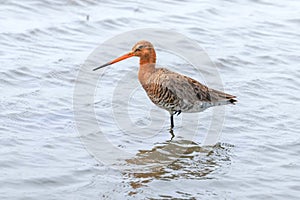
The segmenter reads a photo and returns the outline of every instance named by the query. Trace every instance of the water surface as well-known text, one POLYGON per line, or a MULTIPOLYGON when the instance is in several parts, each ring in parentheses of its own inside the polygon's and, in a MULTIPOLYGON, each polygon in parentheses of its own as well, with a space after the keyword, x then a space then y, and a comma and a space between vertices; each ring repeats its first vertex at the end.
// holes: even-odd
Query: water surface
MULTIPOLYGON (((133 1, 53 0, 49 1, 29 0, 24 1, 6 0, 1 2, 0 31, 0 55, 1 59, 0 80, 0 132, 1 136, 0 165, 0 199, 203 199, 299 199, 300 166, 299 157, 300 152, 299 119, 300 36, 299 32, 300 18, 299 12, 300 4, 297 0, 277 1, 203 1, 189 0, 184 2, 178 1, 133 1), (219 144, 214 147, 202 147, 200 133, 207 131, 209 119, 212 111, 208 110, 196 116, 200 122, 199 134, 196 138, 176 137, 171 143, 167 130, 145 140, 128 140, 113 124, 107 123, 108 133, 112 135, 112 143, 133 154, 123 162, 122 170, 109 167, 94 159, 85 148, 79 137, 74 119, 72 102, 74 87, 79 69, 91 52, 103 42, 116 34, 139 28, 163 28, 184 34, 194 40, 205 49, 219 70, 226 92, 237 95, 239 102, 236 106, 226 106, 226 117, 219 144), (168 150, 177 149, 175 153, 168 150)), ((130 111, 133 121, 139 126, 157 134, 156 127, 149 126, 149 117, 142 112, 145 106, 153 106, 141 89, 133 97, 135 107, 130 111)), ((191 71, 182 67, 183 63, 164 52, 158 52, 158 59, 160 64, 185 74, 192 75, 191 71)), ((105 91, 109 97, 114 88, 112 83, 118 81, 118 69, 111 68, 108 72, 107 86, 105 91)), ((126 62, 129 69, 123 64, 125 72, 137 68, 137 59, 126 62)), ((97 120, 110 120, 112 116, 97 112, 97 120)), ((180 129, 188 136, 191 129, 179 125, 180 129)), ((192 115, 184 114, 176 119, 193 119, 192 115)), ((96 99, 96 110, 106 103, 96 99)), ((161 119, 168 116, 163 111, 156 110, 162 113, 161 119)))

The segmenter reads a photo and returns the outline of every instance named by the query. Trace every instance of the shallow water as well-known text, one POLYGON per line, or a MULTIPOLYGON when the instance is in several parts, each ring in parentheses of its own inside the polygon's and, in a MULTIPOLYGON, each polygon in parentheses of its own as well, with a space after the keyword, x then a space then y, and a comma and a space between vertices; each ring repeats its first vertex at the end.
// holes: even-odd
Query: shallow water
MULTIPOLYGON (((177 1, 153 1, 145 3, 140 1, 130 1, 54 0, 49 1, 29 0, 23 1, 5 0, 0 3, 0 54, 1 60, 0 79, 1 85, 0 108, 0 146, 0 199, 217 199, 299 199, 300 161, 299 111, 300 41, 299 33, 300 17, 300 4, 298 0, 276 1, 201 1, 189 0, 185 2, 177 1), (183 114, 175 119, 178 125, 177 132, 182 131, 184 135, 175 137, 173 141, 169 141, 167 114, 152 105, 140 88, 132 96, 132 106, 128 112, 134 124, 152 134, 148 138, 134 137, 119 130, 108 110, 115 83, 119 82, 120 72, 126 73, 137 69, 137 59, 127 61, 117 66, 126 66, 122 70, 112 66, 107 72, 107 76, 101 83, 101 95, 96 92, 95 107, 97 120, 106 124, 104 128, 112 144, 125 152, 130 152, 129 156, 113 166, 107 166, 93 157, 81 141, 74 117, 73 94, 79 70, 92 51, 109 38, 123 32, 141 28, 163 28, 183 34, 196 41, 208 54, 217 67, 224 85, 225 91, 238 97, 238 105, 226 107, 226 115, 219 144, 213 147, 201 147, 202 133, 207 131, 212 109, 196 115, 183 114), (196 119, 200 122, 196 136, 192 138, 188 137, 194 129, 181 125, 181 119, 196 119), (152 119, 148 114, 147 109, 161 113, 160 118, 152 119), (162 123, 161 129, 151 125, 151 120, 162 123)), ((158 51, 158 62, 182 73, 194 75, 188 68, 182 68, 182 60, 177 60, 165 52, 158 51)), ((114 158, 118 155, 108 152, 109 157, 114 158)), ((90 126, 88 117, 85 125, 90 126)))

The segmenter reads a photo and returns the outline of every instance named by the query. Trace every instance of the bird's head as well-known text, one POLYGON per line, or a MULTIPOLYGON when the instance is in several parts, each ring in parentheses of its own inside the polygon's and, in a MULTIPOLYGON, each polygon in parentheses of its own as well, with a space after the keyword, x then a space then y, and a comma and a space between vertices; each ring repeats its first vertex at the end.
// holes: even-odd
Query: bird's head
POLYGON ((154 49, 153 45, 150 42, 143 40, 138 42, 133 46, 132 50, 132 54, 133 52, 134 56, 136 56, 140 57, 149 55, 154 49))

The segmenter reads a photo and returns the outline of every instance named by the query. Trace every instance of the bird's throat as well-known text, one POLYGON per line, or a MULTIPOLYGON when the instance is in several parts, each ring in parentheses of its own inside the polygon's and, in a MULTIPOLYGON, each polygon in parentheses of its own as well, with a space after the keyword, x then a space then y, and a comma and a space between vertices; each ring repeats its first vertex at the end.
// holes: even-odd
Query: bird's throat
POLYGON ((147 65, 152 65, 153 63, 155 66, 156 61, 156 57, 155 52, 153 53, 147 54, 142 56, 141 58, 140 56, 140 66, 142 66, 146 65, 145 67, 147 67, 147 65))

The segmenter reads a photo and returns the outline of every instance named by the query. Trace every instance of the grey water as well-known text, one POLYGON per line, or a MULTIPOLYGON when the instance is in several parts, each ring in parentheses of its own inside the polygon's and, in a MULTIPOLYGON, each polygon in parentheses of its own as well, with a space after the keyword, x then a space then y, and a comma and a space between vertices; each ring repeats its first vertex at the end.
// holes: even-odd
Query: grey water
MULTIPOLYGON (((0 6, 0 176, 0 199, 299 199, 300 195, 300 95, 300 55, 300 2, 296 0, 279 1, 255 0, 235 1, 203 0, 172 1, 168 0, 152 1, 40 0, 2 0, 0 6), (182 114, 175 119, 177 133, 183 132, 171 141, 168 131, 168 114, 153 105, 140 87, 127 93, 131 99, 127 110, 121 109, 122 99, 112 99, 121 74, 134 72, 126 83, 135 85, 138 60, 132 59, 109 68, 99 82, 95 94, 95 116, 106 138, 99 146, 103 151, 103 160, 96 158, 82 139, 74 113, 73 99, 79 73, 90 54, 104 42, 119 34, 142 28, 164 28, 187 36, 204 49, 216 67, 222 81, 225 91, 238 97, 238 104, 225 107, 225 119, 222 125, 222 133, 217 144, 213 146, 202 146, 203 135, 209 128, 213 109, 197 114, 182 114), (121 116, 126 115, 138 128, 136 132, 127 133, 118 126, 111 110, 113 106, 121 116), (198 122, 196 134, 190 126, 184 126, 184 119, 198 122), (145 137, 140 133, 144 130, 151 135, 145 137), (115 163, 106 164, 110 158, 115 163)), ((170 69, 190 76, 194 73, 178 56, 158 50, 157 55, 158 62, 170 69)), ((90 119, 85 118, 86 128, 90 126, 90 119)), ((113 52, 107 52, 112 59, 116 57, 113 52)), ((128 51, 135 44, 127 44, 128 51)), ((201 76, 193 76, 201 81, 201 76)), ((97 131, 89 134, 98 135, 97 131)))

